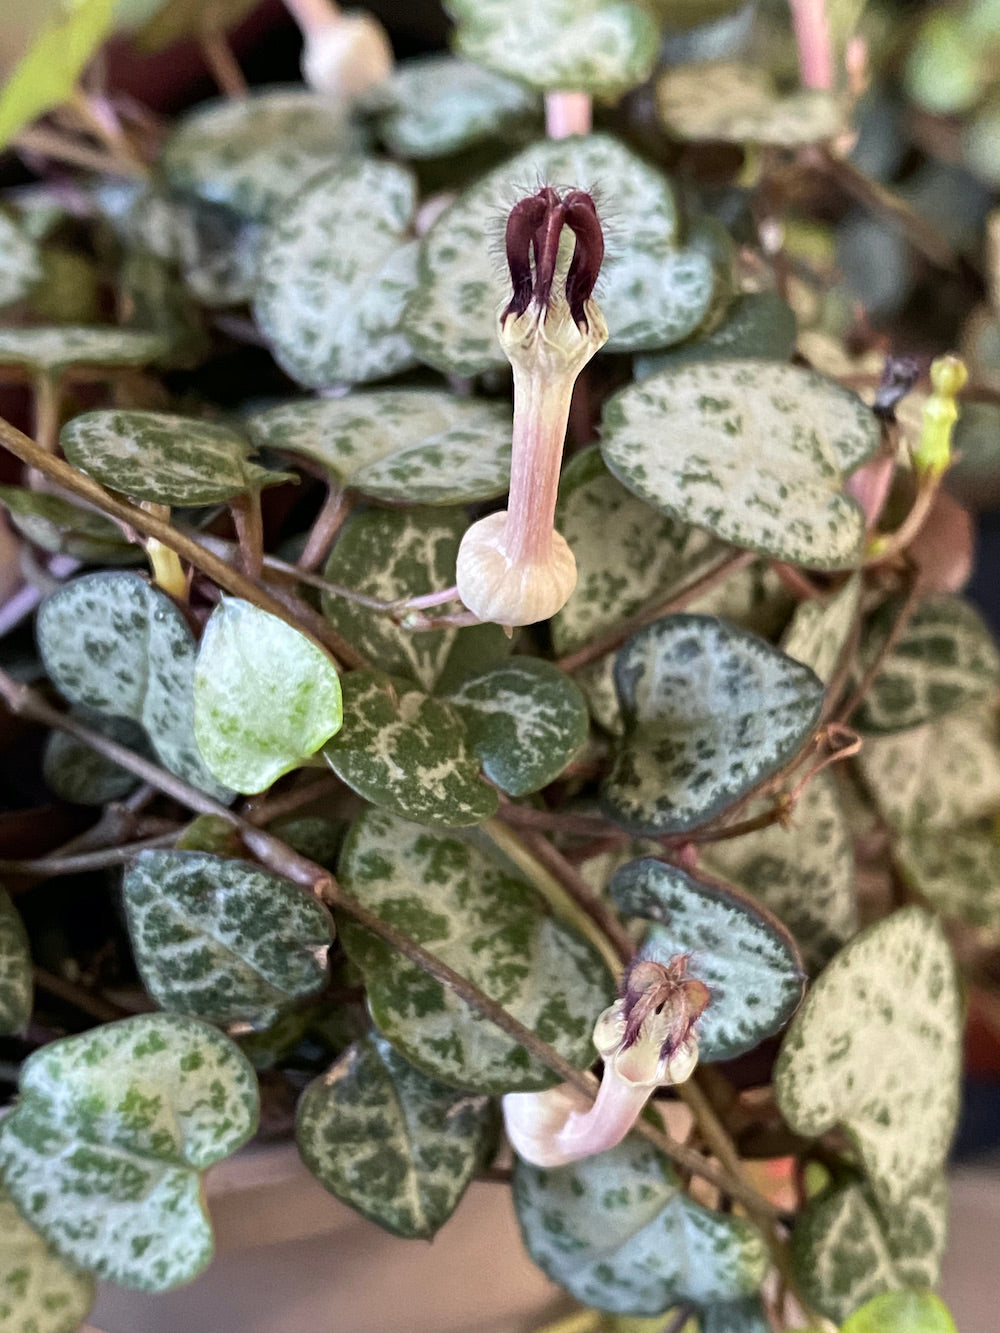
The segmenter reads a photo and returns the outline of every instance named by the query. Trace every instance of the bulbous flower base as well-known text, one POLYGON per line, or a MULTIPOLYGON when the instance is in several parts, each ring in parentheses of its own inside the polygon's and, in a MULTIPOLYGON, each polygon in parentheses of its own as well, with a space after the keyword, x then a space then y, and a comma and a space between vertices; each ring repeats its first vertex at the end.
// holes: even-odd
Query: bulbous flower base
POLYGON ((457 561, 456 582, 462 601, 480 620, 511 626, 528 625, 551 617, 566 604, 576 584, 577 575, 575 558, 565 539, 553 530, 547 536, 545 556, 531 559, 513 559, 507 548, 507 511, 499 511, 472 525, 462 538, 457 561))
POLYGON ((330 24, 306 33, 302 58, 303 79, 313 90, 333 99, 350 100, 386 78, 393 71, 393 52, 384 28, 377 20, 366 14, 348 14, 334 17, 330 24))

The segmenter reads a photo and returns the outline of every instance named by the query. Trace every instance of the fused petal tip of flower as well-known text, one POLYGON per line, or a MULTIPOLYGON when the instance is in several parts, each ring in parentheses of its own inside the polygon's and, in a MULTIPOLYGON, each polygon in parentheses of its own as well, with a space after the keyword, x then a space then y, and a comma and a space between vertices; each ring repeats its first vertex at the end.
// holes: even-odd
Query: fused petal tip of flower
POLYGON ((627 1136, 655 1087, 681 1084, 691 1076, 698 1061, 698 1040, 693 1028, 711 999, 705 984, 686 975, 688 959, 679 955, 666 966, 649 960, 635 960, 625 977, 622 997, 600 1015, 594 1031, 594 1043, 604 1060, 604 1071, 598 1095, 592 1106, 586 1097, 567 1084, 539 1093, 508 1094, 502 1101, 508 1137, 520 1157, 540 1167, 557 1166, 611 1148, 627 1136))

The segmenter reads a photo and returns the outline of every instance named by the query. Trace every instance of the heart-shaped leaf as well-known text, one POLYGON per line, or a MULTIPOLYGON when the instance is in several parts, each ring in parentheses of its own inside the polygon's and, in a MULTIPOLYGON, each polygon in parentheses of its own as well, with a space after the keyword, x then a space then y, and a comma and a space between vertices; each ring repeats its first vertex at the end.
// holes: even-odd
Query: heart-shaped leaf
POLYGON ((471 745, 491 781, 513 796, 524 796, 553 782, 585 743, 588 733, 587 704, 575 683, 552 664, 537 658, 517 657, 467 678, 448 698, 463 718, 471 745))
POLYGON ((321 989, 327 980, 327 955, 333 934, 332 919, 324 906, 301 888, 246 861, 194 851, 148 849, 139 853, 127 868, 123 884, 124 900, 136 961, 147 990, 161 1007, 221 1025, 240 1021, 263 1027, 273 1022, 284 1007, 321 989))
POLYGON ((895 856, 908 883, 942 916, 967 922, 971 925, 993 931, 1000 928, 1000 845, 991 831, 978 828, 938 828, 914 825, 904 830, 895 845, 895 856))
POLYGON ((775 1091, 790 1128, 812 1138, 839 1124, 852 1136, 880 1204, 895 1209, 940 1169, 948 1149, 957 1116, 961 1047, 961 1012, 954 964, 946 937, 935 919, 918 907, 906 907, 859 933, 830 963, 812 987, 784 1039, 775 1072, 775 1091))
POLYGON ((177 1015, 140 1015, 51 1043, 33 1054, 22 1067, 19 1102, 0 1127, 0 1160, 4 1182, 19 1210, 63 1258, 121 1285, 142 1290, 161 1291, 191 1280, 212 1258, 212 1234, 200 1186, 200 1172, 243 1145, 255 1130, 260 1109, 254 1071, 232 1042, 208 1025, 177 1015))
POLYGON ((326 1073, 309 1084, 298 1105, 296 1136, 301 1155, 310 1171, 330 1193, 393 1233, 407 1237, 430 1239, 453 1213, 472 1178, 495 1141, 496 1119, 488 1097, 458 1092, 431 1079, 409 1064, 382 1038, 374 1034, 354 1042, 326 1073))
POLYGON ((779 96, 768 73, 758 67, 730 62, 705 62, 669 69, 657 83, 656 94, 659 115, 669 131, 678 138, 787 146, 810 143, 831 138, 843 129, 845 111, 829 93, 806 89, 779 96))
POLYGON ((107 369, 148 365, 157 361, 169 350, 169 339, 163 334, 111 327, 62 325, 0 328, 0 365, 17 366, 36 372, 59 372, 71 366, 92 368, 96 378, 98 367, 107 369))
POLYGON ((10 305, 25 296, 43 278, 43 270, 36 243, 5 213, 0 212, 0 308, 10 305))
POLYGON ((754 357, 783 362, 788 361, 795 347, 797 332, 796 316, 791 307, 774 292, 740 294, 730 305, 721 324, 706 336, 693 338, 667 351, 638 356, 635 360, 635 378, 641 380, 659 371, 691 362, 717 359, 754 357))
POLYGON ((931 1287, 937 1285, 947 1232, 948 1189, 943 1175, 937 1174, 924 1188, 912 1192, 893 1209, 883 1209, 863 1183, 851 1183, 825 1193, 810 1202, 796 1221, 792 1239, 792 1262, 804 1296, 813 1306, 838 1323, 876 1295, 906 1286, 931 1287))
POLYGON ((612 101, 647 79, 654 63, 658 42, 657 22, 640 5, 624 0, 544 0, 544 4, 525 0, 446 0, 446 7, 458 23, 456 45, 462 56, 543 91, 567 89, 584 92, 612 101))
POLYGON ((702 1061, 733 1059, 784 1027, 801 1000, 804 978, 794 940, 774 917, 737 890, 724 885, 697 879, 679 868, 653 858, 632 861, 614 873, 607 891, 621 912, 649 920, 640 955, 665 964, 678 955, 689 955, 691 974, 708 985, 712 999, 698 1023, 699 1050, 702 1061))
MULTIPOLYGON (((29 940, 21 917, 6 891, 0 887, 0 1034, 18 1033, 25 1028, 31 1016, 33 995, 33 977, 29 940)), ((0 1305, 3 1290, 0 1285, 0 1305)))
MULTIPOLYGON (((915 611, 901 637, 884 662, 865 699, 852 718, 854 724, 866 730, 880 732, 901 731, 925 723, 995 692, 1000 681, 1000 656, 987 626, 976 609, 959 596, 942 595, 926 598, 915 611)), ((877 656, 899 613, 900 604, 894 599, 880 607, 867 625, 858 660, 861 670, 877 656)))
MULTIPOLYGON (((137 786, 138 778, 74 736, 53 730, 46 738, 43 754, 43 772, 47 785, 64 800, 83 805, 102 805, 107 802, 121 800, 137 786)), ((112 716, 76 707, 71 712, 95 730, 137 753, 155 761, 155 756, 141 727, 130 719, 112 716)))
POLYGON ((491 256, 491 238, 496 235, 497 219, 511 207, 512 191, 532 190, 539 179, 586 189, 596 181, 615 181, 615 212, 630 219, 627 244, 608 251, 601 272, 600 303, 611 333, 607 348, 620 351, 663 347, 684 338, 699 326, 712 300, 716 277, 711 259, 696 248, 678 249, 678 213, 669 181, 610 137, 594 135, 537 143, 487 174, 441 214, 421 242, 419 284, 407 302, 404 328, 419 357, 442 371, 471 376, 506 363, 495 332, 497 309, 508 299, 510 287, 491 256))
POLYGON ((344 782, 375 805, 421 824, 454 827, 476 824, 496 813, 498 801, 495 791, 482 780, 477 759, 458 711, 449 704, 428 696, 405 680, 375 671, 353 671, 344 678, 344 726, 322 750, 331 767, 344 782))
POLYGON ((96 410, 74 417, 61 431, 60 442, 69 462, 104 485, 140 500, 166 505, 201 506, 224 502, 253 488, 289 480, 288 474, 270 472, 249 461, 250 444, 242 433, 224 424, 158 412, 123 410, 96 410))
POLYGON ((863 584, 860 575, 852 575, 840 589, 825 600, 815 599, 800 603, 784 636, 783 649, 789 656, 807 666, 825 683, 829 683, 842 657, 857 620, 863 584))
POLYGON ((895 1291, 878 1296, 854 1313, 843 1325, 842 1333, 958 1333, 954 1320, 944 1303, 930 1291, 895 1291))
POLYGON ((507 492, 510 470, 511 416, 508 404, 460 398, 439 390, 389 389, 351 394, 341 398, 308 400, 282 404, 250 417, 246 425, 257 445, 304 456, 321 466, 335 484, 384 500, 414 504, 452 504, 493 498, 507 492))
POLYGON ((300 382, 315 388, 376 380, 408 368, 417 362, 408 340, 400 330, 404 301, 416 282, 417 248, 408 231, 416 204, 416 182, 408 170, 396 164, 370 159, 320 175, 278 213, 264 240, 253 312, 283 369, 300 382))
MULTIPOLYGON (((613 984, 598 953, 569 927, 551 917, 537 893, 493 847, 473 833, 436 833, 381 811, 366 811, 352 826, 341 857, 340 878, 346 890, 380 918, 404 931, 474 984, 580 1068, 593 1061, 592 1033, 595 1020, 611 998, 613 984)), ((540 1089, 554 1084, 555 1076, 504 1033, 380 939, 343 916, 337 923, 347 956, 364 972, 371 1014, 382 1033, 408 1061, 449 1085, 494 1093, 540 1089)))
POLYGON ((662 618, 636 633, 616 656, 615 679, 626 730, 601 796, 609 817, 634 833, 682 833, 718 815, 793 758, 816 726, 823 700, 823 687, 809 669, 796 663, 762 639, 713 617, 683 614, 662 618))
POLYGON ((577 585, 568 602, 552 621, 553 647, 558 654, 568 654, 625 619, 655 598, 668 598, 672 590, 690 582, 719 559, 725 549, 705 533, 659 513, 620 484, 607 471, 596 444, 573 456, 561 476, 555 524, 569 544, 577 562, 577 585), (615 533, 615 541, 607 541, 607 533, 615 533))
POLYGON ((624 485, 667 514, 707 529, 725 541, 809 568, 849 568, 860 556, 865 520, 858 503, 841 491, 844 476, 878 450, 879 430, 876 418, 856 395, 811 370, 764 361, 719 359, 662 371, 618 393, 606 403, 601 448, 609 468, 624 485), (671 447, 663 448, 665 423, 669 423, 671 447))
POLYGON ((14 486, 0 486, 0 503, 7 511, 14 526, 33 544, 50 553, 66 554, 79 561, 106 564, 127 564, 142 558, 142 552, 136 545, 127 541, 120 530, 102 514, 82 507, 59 496, 14 486))
POLYGON ((503 77, 475 63, 440 53, 406 60, 369 94, 368 101, 378 113, 379 135, 391 152, 409 159, 435 158, 449 154, 492 136, 504 143, 511 143, 541 125, 540 97, 518 81, 503 77))
POLYGON ((205 764, 218 780, 243 793, 259 793, 318 751, 341 726, 343 716, 340 681, 332 661, 319 645, 276 617, 239 598, 224 598, 209 618, 202 637, 193 681, 194 733, 205 764))
POLYGON ((63 1261, 37 1232, 21 1216, 7 1192, 0 1187, 0 1307, 0 1325, 11 1333, 76 1333, 91 1307, 95 1296, 93 1278, 63 1261))
POLYGON ((617 1314, 658 1315, 683 1300, 705 1305, 755 1294, 769 1264, 764 1240, 748 1221, 708 1210, 685 1196, 667 1159, 634 1134, 611 1150, 555 1170, 540 1170, 518 1159, 515 1170, 514 1201, 525 1244, 532 1258, 546 1274, 584 1304, 617 1314))
MULTIPOLYGON (((787 825, 775 824, 741 836, 704 845, 698 861, 706 870, 743 889, 770 910, 791 930, 811 971, 820 969, 859 928, 854 882, 855 865, 850 830, 839 802, 836 780, 822 772, 811 780, 799 799, 787 825)), ((747 818, 760 813, 767 803, 747 807, 747 818)))
POLYGON ((202 760, 193 732, 193 684, 197 646, 185 620, 170 598, 134 574, 103 571, 73 580, 48 597, 40 608, 36 624, 37 644, 50 679, 69 701, 117 717, 127 717, 143 726, 161 762, 173 773, 219 799, 228 801, 233 794, 215 781, 202 760))
POLYGON ((209 203, 222 204, 250 219, 264 220, 300 192, 309 180, 359 149, 358 137, 343 104, 299 88, 278 87, 256 91, 247 98, 210 101, 197 107, 183 119, 165 144, 160 164, 171 186, 182 194, 192 194, 209 203))

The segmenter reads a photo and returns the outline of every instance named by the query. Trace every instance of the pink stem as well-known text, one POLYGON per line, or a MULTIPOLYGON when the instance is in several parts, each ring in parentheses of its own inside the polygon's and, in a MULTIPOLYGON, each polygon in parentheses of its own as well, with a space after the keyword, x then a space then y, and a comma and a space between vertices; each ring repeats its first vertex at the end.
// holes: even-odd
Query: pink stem
POLYGON ((593 102, 590 94, 582 92, 557 91, 546 93, 545 100, 546 134, 549 138, 558 139, 573 135, 590 133, 592 126, 593 102))
POLYGON ((831 90, 834 80, 834 63, 826 5, 826 0, 789 0, 798 51, 800 78, 804 87, 819 90, 831 90))
POLYGON ((295 20, 304 36, 321 31, 341 17, 339 6, 331 0, 284 0, 285 6, 295 20))
POLYGON ((574 381, 571 375, 563 375, 556 383, 539 373, 526 373, 514 368, 514 415, 512 445, 512 462, 505 544, 506 553, 513 563, 544 561, 550 556, 562 454, 574 381))

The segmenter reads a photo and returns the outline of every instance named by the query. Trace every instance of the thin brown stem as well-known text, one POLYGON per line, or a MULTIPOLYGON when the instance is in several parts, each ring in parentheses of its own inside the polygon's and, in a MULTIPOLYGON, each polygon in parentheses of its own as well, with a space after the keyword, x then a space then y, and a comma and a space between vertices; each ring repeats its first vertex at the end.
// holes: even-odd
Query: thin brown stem
POLYGON ((330 483, 324 503, 311 528, 304 548, 295 567, 300 571, 311 572, 318 568, 323 562, 353 505, 353 497, 335 484, 330 483))
POLYGON ((58 445, 60 421, 60 381, 58 373, 42 370, 37 372, 33 379, 34 428, 37 442, 48 454, 55 454, 58 445))
POLYGON ((239 546, 240 561, 243 572, 248 578, 258 582, 262 576, 264 540, 260 488, 254 487, 229 502, 239 546))
POLYGON ((895 531, 887 534, 879 533, 872 537, 869 544, 869 554, 865 562, 868 567, 880 565, 897 558, 915 539, 927 520, 939 495, 943 478, 943 473, 929 473, 922 477, 913 503, 902 523, 895 531))
POLYGON ((115 1022, 129 1015, 129 1011, 108 1001, 77 984, 37 966, 33 969, 35 984, 40 988, 62 1000, 73 1005, 82 1012, 102 1023, 115 1022))
POLYGON ((249 822, 259 827, 292 813, 316 799, 333 791, 342 784, 331 773, 310 782, 297 786, 288 791, 272 797, 256 797, 247 801, 241 811, 242 816, 249 822))
POLYGON ((143 164, 94 148, 46 127, 36 126, 20 131, 13 142, 15 149, 93 172, 143 179, 148 178, 149 171, 143 164))
POLYGON ((589 837, 603 837, 614 829, 603 817, 537 809, 505 802, 500 807, 498 815, 504 822, 520 828, 550 830, 574 836, 589 837))
POLYGON ((244 100, 248 94, 247 82, 223 31, 219 27, 211 26, 211 11, 217 7, 213 5, 208 7, 205 24, 199 36, 199 44, 204 59, 220 91, 233 100, 244 100))
POLYGON ((120 865, 142 850, 171 846, 177 840, 177 830, 119 846, 68 856, 53 856, 29 860, 0 860, 0 873, 24 875, 39 880, 54 878, 120 865))

